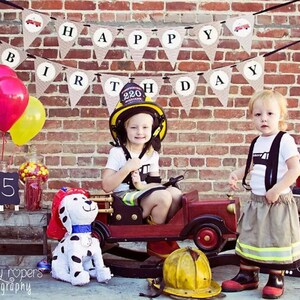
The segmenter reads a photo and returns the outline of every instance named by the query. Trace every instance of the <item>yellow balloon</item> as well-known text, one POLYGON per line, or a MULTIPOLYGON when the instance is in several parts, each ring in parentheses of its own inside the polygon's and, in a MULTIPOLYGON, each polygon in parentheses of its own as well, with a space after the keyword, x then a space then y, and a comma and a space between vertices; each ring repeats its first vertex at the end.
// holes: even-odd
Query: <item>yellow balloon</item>
POLYGON ((13 125, 9 130, 12 140, 16 145, 20 146, 25 144, 38 134, 43 127, 45 122, 46 116, 45 108, 41 102, 36 98, 30 95, 28 104, 24 112, 20 117, 13 125))

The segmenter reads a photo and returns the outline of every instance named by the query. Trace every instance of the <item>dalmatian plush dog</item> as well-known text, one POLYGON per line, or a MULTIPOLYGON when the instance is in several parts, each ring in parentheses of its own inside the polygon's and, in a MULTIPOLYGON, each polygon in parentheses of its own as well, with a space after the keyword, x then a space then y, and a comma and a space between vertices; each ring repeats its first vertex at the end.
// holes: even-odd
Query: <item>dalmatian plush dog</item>
POLYGON ((107 283, 111 278, 112 275, 109 268, 104 266, 99 240, 91 236, 91 224, 95 219, 98 212, 98 208, 97 204, 88 198, 88 193, 81 189, 62 189, 54 197, 52 205, 52 215, 47 230, 48 237, 59 239, 60 241, 56 248, 54 249, 52 257, 52 277, 59 280, 69 282, 73 285, 84 285, 90 282, 90 278, 96 278, 98 282, 103 282, 107 283))

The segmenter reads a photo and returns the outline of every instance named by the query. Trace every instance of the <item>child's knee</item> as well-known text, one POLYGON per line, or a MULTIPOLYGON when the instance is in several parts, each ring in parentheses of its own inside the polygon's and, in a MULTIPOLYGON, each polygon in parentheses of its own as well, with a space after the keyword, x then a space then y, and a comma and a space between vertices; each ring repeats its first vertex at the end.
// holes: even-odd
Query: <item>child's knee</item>
POLYGON ((161 197, 159 201, 162 204, 167 207, 170 207, 172 203, 172 195, 166 190, 165 189, 161 195, 160 195, 161 197))
POLYGON ((168 190, 172 196, 173 200, 178 201, 180 201, 182 197, 182 191, 179 189, 175 187, 171 187, 169 188, 168 189, 168 190))

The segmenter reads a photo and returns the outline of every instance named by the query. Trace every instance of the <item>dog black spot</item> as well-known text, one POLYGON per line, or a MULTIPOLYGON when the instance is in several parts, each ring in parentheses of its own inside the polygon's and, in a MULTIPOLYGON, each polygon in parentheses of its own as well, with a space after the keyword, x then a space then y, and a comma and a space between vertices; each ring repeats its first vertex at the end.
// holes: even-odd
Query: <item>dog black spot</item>
POLYGON ((87 256, 91 256, 92 254, 90 250, 87 251, 87 256))
POLYGON ((54 256, 53 255, 52 260, 56 260, 58 257, 59 256, 54 256))
POLYGON ((69 218, 66 216, 64 216, 62 220, 64 224, 67 220, 69 218))
POLYGON ((78 271, 74 273, 74 277, 76 277, 82 272, 78 271))
POLYGON ((95 270, 95 268, 90 268, 89 271, 91 271, 95 270))
POLYGON ((79 199, 76 197, 74 197, 73 200, 76 201, 79 199))
POLYGON ((79 263, 81 263, 81 259, 80 258, 73 255, 71 258, 74 262, 79 263))
POLYGON ((65 239, 63 239, 59 242, 62 244, 64 243, 65 239))
POLYGON ((91 260, 93 267, 95 267, 95 264, 93 259, 91 260))
POLYGON ((64 252, 64 247, 61 247, 61 252, 64 253, 65 251, 64 252))
POLYGON ((81 239, 76 235, 73 236, 69 239, 72 241, 77 241, 81 239))
POLYGON ((59 213, 60 214, 64 213, 65 209, 64 205, 63 207, 60 208, 59 213))

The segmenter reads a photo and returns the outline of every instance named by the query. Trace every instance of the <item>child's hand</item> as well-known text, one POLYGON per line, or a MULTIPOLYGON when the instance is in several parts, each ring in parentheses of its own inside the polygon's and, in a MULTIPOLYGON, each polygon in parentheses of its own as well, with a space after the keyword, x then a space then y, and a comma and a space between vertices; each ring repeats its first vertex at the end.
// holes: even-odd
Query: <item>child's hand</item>
POLYGON ((138 170, 131 172, 132 184, 133 182, 133 184, 136 189, 141 190, 144 188, 144 184, 141 181, 140 174, 138 170))
POLYGON ((279 193, 276 192, 276 189, 272 188, 271 189, 267 191, 265 196, 268 203, 271 204, 276 202, 279 198, 279 193))
POLYGON ((133 171, 131 174, 132 181, 135 186, 136 183, 140 183, 141 181, 140 175, 138 169, 137 171, 133 171))
POLYGON ((235 191, 240 189, 238 188, 237 184, 238 180, 238 178, 235 172, 234 171, 230 173, 228 182, 230 186, 231 189, 235 191))
POLYGON ((126 165, 128 168, 130 173, 131 172, 138 170, 142 166, 141 161, 139 158, 138 158, 132 158, 127 161, 126 165))

